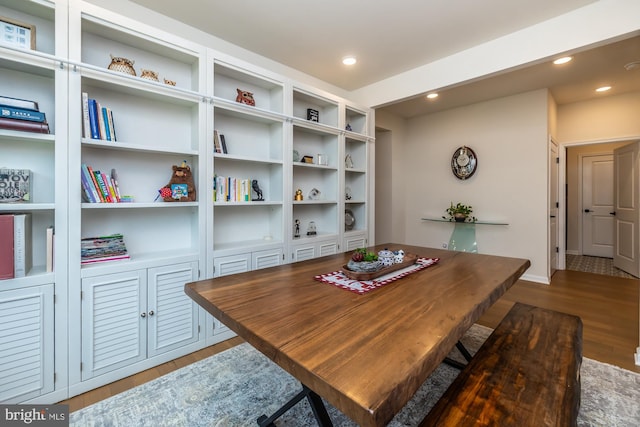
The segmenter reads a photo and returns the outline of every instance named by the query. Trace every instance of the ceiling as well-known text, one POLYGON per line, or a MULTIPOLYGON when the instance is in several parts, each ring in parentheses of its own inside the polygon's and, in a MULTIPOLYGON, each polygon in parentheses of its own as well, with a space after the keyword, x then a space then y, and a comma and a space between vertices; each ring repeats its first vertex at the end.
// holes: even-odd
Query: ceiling
MULTIPOLYGON (((177 1, 129 0, 135 3, 192 26, 241 47, 320 79, 348 91, 354 90, 580 8, 597 0, 396 0, 392 2, 364 0, 273 0, 260 2, 251 0, 183 0, 177 1), (346 55, 355 55, 359 62, 350 68, 340 62, 346 55)), ((574 55, 575 60, 560 68, 553 68, 548 63, 532 65, 478 81, 443 89, 435 102, 425 102, 423 96, 383 107, 406 118, 530 90, 549 87, 559 104, 583 100, 593 95, 594 84, 609 82, 614 88, 610 93, 640 90, 640 68, 630 71, 623 69, 626 63, 640 60, 640 38, 637 37, 574 55)))

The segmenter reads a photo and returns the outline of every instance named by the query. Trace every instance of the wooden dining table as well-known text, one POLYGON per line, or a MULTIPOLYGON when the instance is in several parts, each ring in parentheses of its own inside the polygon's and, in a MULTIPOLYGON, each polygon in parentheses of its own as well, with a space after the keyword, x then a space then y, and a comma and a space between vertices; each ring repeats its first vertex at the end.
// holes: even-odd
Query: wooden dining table
MULTIPOLYGON (((285 265, 185 284, 185 292, 209 312, 250 344, 302 383, 303 391, 299 398, 308 397, 320 425, 331 425, 319 395, 361 426, 384 426, 399 412, 479 317, 512 286, 530 265, 530 260, 388 243, 367 249, 373 253, 385 248, 393 251, 402 249, 406 253, 439 260, 433 265, 363 294, 359 294, 318 280, 316 276, 341 270, 351 256, 349 252, 285 265)), ((257 422, 261 425, 273 425, 265 422, 266 415, 257 422)))

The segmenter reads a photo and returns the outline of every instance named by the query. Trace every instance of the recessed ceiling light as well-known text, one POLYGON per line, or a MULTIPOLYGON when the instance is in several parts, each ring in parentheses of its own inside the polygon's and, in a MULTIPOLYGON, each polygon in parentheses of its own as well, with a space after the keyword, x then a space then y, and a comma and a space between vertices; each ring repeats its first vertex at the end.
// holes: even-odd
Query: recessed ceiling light
POLYGON ((344 57, 342 61, 344 65, 354 65, 357 61, 355 57, 351 56, 344 57))
POLYGON ((603 86, 598 88, 597 87, 596 92, 605 92, 611 89, 611 86, 603 86))
POLYGON ((634 69, 640 69, 640 61, 634 61, 624 65, 624 68, 628 71, 630 71, 634 69))
POLYGON ((431 93, 426 96, 429 99, 434 99, 438 97, 439 96, 438 93, 431 93))
POLYGON ((573 57, 567 56, 566 57, 562 57, 555 60, 552 62, 556 65, 559 65, 567 63, 571 61, 573 57))

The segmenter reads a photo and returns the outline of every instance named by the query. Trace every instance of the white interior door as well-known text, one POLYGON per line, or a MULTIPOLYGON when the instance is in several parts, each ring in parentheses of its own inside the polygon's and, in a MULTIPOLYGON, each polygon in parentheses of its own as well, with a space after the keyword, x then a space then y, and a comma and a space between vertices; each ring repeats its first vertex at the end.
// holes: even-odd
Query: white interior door
POLYGON ((595 155, 582 157, 582 251, 584 255, 613 258, 614 250, 614 201, 613 184, 614 172, 613 155, 595 155))
POLYGON ((615 250, 613 260, 614 266, 635 276, 639 277, 639 265, 638 252, 639 248, 638 229, 639 216, 638 197, 638 184, 640 177, 638 169, 638 157, 640 143, 636 142, 614 150, 614 204, 615 208, 614 227, 615 250))
POLYGON ((559 193, 558 189, 559 169, 559 164, 558 145, 552 140, 550 140, 548 157, 549 165, 549 190, 548 188, 549 199, 548 203, 549 209, 549 241, 548 245, 549 253, 549 277, 553 276, 558 267, 558 262, 559 236, 558 229, 559 193))

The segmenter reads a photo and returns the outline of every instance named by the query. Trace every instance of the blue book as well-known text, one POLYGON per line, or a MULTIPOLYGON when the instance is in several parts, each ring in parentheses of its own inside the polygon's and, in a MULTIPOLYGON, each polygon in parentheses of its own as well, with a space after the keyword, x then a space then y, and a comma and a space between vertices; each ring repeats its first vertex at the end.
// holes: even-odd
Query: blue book
POLYGON ((104 122, 105 128, 105 134, 106 132, 105 138, 106 140, 111 141, 111 133, 110 129, 109 120, 107 109, 106 107, 101 107, 102 111, 101 111, 104 122))
POLYGON ((8 106, 2 106, 0 109, 0 117, 22 120, 38 122, 46 122, 46 117, 45 113, 40 112, 31 110, 8 106))
POLYGON ((88 111, 89 109, 89 117, 91 132, 91 139, 100 139, 100 137, 97 113, 97 108, 95 99, 90 98, 88 101, 89 106, 88 111))

